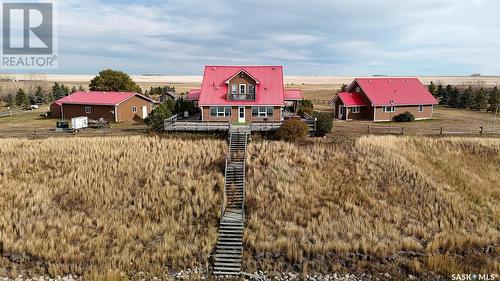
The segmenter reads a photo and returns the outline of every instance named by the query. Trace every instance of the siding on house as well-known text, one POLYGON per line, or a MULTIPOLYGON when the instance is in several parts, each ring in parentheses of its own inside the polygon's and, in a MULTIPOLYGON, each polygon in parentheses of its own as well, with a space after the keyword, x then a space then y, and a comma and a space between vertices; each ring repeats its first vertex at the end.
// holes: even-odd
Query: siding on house
POLYGON ((383 112, 383 107, 376 107, 374 119, 372 120, 377 121, 387 121, 391 119, 391 115, 392 117, 394 116, 407 111, 411 113, 415 116, 416 119, 427 119, 432 118, 433 110, 433 106, 431 105, 424 105, 423 108, 423 112, 419 112, 419 107, 417 104, 416 106, 412 105, 413 106, 395 106, 395 112, 390 113, 388 112, 383 112))
POLYGON ((61 118, 61 105, 60 105, 56 103, 52 103, 50 106, 51 118, 61 118))
POLYGON ((96 119, 103 118, 108 121, 115 122, 115 117, 114 113, 115 108, 114 106, 104 105, 93 105, 71 104, 62 104, 62 118, 66 119, 70 119, 76 117, 82 116, 86 116, 91 119, 96 119), (85 113, 85 107, 90 107, 91 111, 89 114, 85 113))
POLYGON ((138 121, 143 119, 142 113, 142 106, 146 106, 148 115, 151 112, 152 108, 151 102, 137 96, 134 96, 129 99, 121 103, 117 106, 118 110, 117 111, 117 122, 134 120, 138 121), (132 107, 137 106, 137 112, 132 112, 132 107))
MULTIPOLYGON (((214 117, 210 115, 210 107, 205 106, 202 108, 202 112, 203 120, 205 121, 238 122, 238 106, 231 107, 231 117, 214 117)), ((245 106, 245 122, 259 121, 263 121, 267 118, 268 121, 281 121, 281 107, 274 107, 273 112, 273 117, 252 117, 252 111, 251 106, 245 106)))

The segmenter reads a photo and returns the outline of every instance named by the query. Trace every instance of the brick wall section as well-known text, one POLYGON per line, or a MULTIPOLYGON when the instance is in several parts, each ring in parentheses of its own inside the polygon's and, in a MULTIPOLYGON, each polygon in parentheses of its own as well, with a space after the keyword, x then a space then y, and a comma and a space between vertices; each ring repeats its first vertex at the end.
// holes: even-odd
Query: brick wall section
MULTIPOLYGON (((231 112, 231 117, 214 117, 210 116, 210 107, 203 107, 202 112, 204 122, 205 121, 209 121, 238 122, 238 106, 233 106, 231 112)), ((262 121, 266 118, 262 117, 252 117, 251 106, 245 106, 245 118, 246 122, 258 121, 262 121)), ((281 121, 281 107, 274 107, 273 116, 272 118, 267 118, 268 121, 281 121)))
POLYGON ((89 105, 69 104, 63 104, 62 109, 63 119, 70 119, 74 117, 85 116, 91 119, 96 119, 103 118, 111 122, 115 122, 115 115, 111 112, 115 110, 115 106, 99 105, 89 105), (86 105, 91 107, 91 114, 85 114, 85 109, 86 105))
POLYGON ((145 116, 143 116, 142 107, 146 105, 148 116, 152 109, 150 102, 141 98, 137 96, 134 96, 129 99, 119 104, 117 112, 118 114, 117 119, 118 117, 118 122, 127 121, 131 121, 133 120, 138 121, 142 120, 145 116), (132 107, 137 106, 137 112, 132 112, 132 107))
POLYGON ((383 112, 383 107, 376 107, 375 115, 374 117, 374 121, 383 121, 390 120, 391 116, 393 117, 394 116, 404 112, 407 111, 411 113, 415 116, 416 119, 419 119, 432 118, 433 105, 424 105, 423 112, 418 111, 419 107, 418 105, 416 106, 396 106, 395 108, 395 112, 391 113, 387 112, 383 112))

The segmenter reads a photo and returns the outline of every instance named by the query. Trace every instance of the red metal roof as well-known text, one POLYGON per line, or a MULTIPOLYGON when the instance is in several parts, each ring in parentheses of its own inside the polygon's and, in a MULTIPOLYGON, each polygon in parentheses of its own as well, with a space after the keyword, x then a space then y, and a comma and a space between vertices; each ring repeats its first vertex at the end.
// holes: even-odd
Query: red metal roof
POLYGON ((284 106, 283 76, 283 70, 281 66, 205 66, 204 74, 202 84, 198 105, 200 106, 221 105, 267 105, 284 106), (227 100, 228 88, 226 82, 228 78, 238 73, 243 70, 260 82, 256 86, 256 97, 254 101, 232 100, 227 100))
MULTIPOLYGON (((365 94, 374 106, 386 106, 391 105, 391 99, 394 105, 409 105, 432 104, 437 104, 438 102, 421 82, 416 78, 356 78, 355 80, 362 89, 365 94)), ((353 89, 349 89, 351 92, 353 89)))
POLYGON ((54 103, 65 104, 78 104, 101 105, 117 105, 126 100, 136 95, 149 101, 154 102, 152 99, 148 98, 137 93, 127 92, 99 92, 95 91, 91 92, 79 91, 58 100, 54 103))
POLYGON ((303 99, 302 92, 300 89, 285 89, 284 92, 284 100, 301 100, 303 99))
POLYGON ((340 98, 344 106, 365 106, 369 105, 368 101, 364 98, 362 94, 355 92, 341 92, 337 94, 337 97, 340 98))
POLYGON ((200 96, 200 93, 201 89, 192 89, 190 90, 189 91, 187 96, 187 100, 195 101, 199 100, 200 96))

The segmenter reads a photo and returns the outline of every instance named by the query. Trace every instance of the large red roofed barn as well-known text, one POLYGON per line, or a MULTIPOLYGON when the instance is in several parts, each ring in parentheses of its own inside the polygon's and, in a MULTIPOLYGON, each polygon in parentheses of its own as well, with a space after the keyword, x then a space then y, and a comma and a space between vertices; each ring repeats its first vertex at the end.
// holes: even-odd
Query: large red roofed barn
POLYGON ((302 99, 302 94, 300 90, 296 89, 285 90, 283 83, 283 70, 282 66, 205 66, 201 89, 194 89, 189 91, 187 99, 196 101, 202 112, 202 120, 207 121, 226 121, 244 123, 255 121, 279 121, 283 120, 283 114, 285 103, 292 102, 296 102, 302 99))
POLYGON ((115 122, 138 120, 146 118, 151 111, 154 101, 151 99, 137 93, 127 92, 91 92, 79 91, 58 100, 51 105, 51 116, 56 118, 69 119, 81 116, 87 116, 88 118, 97 120, 102 118, 108 121, 115 122))
POLYGON ((433 115, 433 108, 438 102, 421 82, 416 78, 356 78, 350 85, 345 92, 339 93, 332 101, 335 117, 344 120, 358 120, 363 119, 377 121, 389 121, 393 116, 407 111, 413 114, 417 120, 422 119, 430 119, 433 115))

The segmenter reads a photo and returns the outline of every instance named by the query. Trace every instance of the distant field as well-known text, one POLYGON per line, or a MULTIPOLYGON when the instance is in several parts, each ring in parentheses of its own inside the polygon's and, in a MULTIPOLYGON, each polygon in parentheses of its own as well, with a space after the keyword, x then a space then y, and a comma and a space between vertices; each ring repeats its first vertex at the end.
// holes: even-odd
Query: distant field
MULTIPOLYGON (((329 272, 389 272, 397 281, 412 274, 426 280, 434 280, 435 272, 448 279, 452 272, 499 272, 500 205, 500 139, 371 136, 357 138, 325 138, 300 145, 269 141, 252 141, 248 150, 247 218, 244 239, 244 270, 293 271, 300 273, 329 272)), ((113 269, 131 274, 140 271, 159 277, 171 270, 195 266, 208 267, 210 254, 216 242, 223 183, 223 167, 227 144, 222 140, 184 140, 142 136, 138 137, 52 138, 38 140, 0 139, 0 250, 0 276, 23 274, 83 274, 90 279, 113 269)))
MULTIPOLYGON (((55 82, 61 82, 70 87, 75 86, 82 86, 87 87, 94 75, 41 75, 33 74, 29 75, 13 74, 0 74, 0 79, 16 80, 18 81, 0 81, 0 94, 8 91, 12 91, 20 87, 27 88, 33 88, 40 84, 47 89, 55 82)), ((335 91, 339 89, 342 84, 349 84, 355 77, 323 76, 284 76, 284 82, 287 87, 303 89, 304 95, 308 98, 323 99, 332 99, 335 91)), ((193 88, 199 88, 202 80, 202 76, 167 76, 131 75, 133 80, 135 81, 145 90, 152 86, 169 85, 175 86, 177 91, 181 93, 193 88)), ((431 81, 435 83, 450 84, 460 86, 467 86, 472 85, 486 87, 491 87, 500 85, 500 76, 486 76, 482 77, 462 76, 418 76, 422 83, 427 84, 431 81)))

